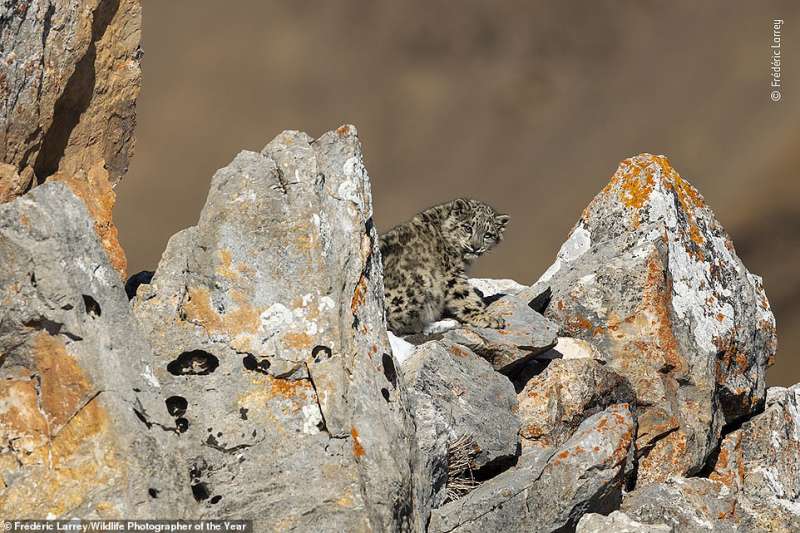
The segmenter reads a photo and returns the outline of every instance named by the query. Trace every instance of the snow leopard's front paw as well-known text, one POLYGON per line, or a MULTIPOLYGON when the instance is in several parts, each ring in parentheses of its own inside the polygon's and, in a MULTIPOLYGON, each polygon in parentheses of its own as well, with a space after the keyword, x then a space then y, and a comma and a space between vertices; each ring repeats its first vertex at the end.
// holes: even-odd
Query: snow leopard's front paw
POLYGON ((469 324, 478 327, 494 329, 504 329, 507 324, 505 318, 489 315, 491 314, 484 313, 466 317, 465 321, 469 324))

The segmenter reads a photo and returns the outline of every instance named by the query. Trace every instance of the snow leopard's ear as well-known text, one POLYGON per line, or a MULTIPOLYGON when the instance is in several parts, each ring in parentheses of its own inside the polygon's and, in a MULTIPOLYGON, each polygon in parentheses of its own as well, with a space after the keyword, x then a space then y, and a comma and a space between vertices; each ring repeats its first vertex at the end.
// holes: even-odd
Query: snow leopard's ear
POLYGON ((505 229, 506 226, 510 220, 510 216, 506 214, 500 214, 495 216, 495 220, 496 222, 499 226, 501 230, 505 229))
POLYGON ((469 204, 467 200, 462 198, 459 198, 453 201, 452 213, 457 216, 461 217, 465 215, 469 212, 469 204))

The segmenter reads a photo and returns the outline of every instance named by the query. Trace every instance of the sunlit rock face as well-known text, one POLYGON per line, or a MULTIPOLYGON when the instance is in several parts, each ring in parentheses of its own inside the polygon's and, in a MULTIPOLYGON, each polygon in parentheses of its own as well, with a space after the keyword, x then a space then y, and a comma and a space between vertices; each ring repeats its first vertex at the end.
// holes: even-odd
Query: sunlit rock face
POLYGON ((749 415, 763 403, 765 391, 765 371, 776 350, 775 323, 759 278, 747 270, 735 253, 732 242, 699 193, 672 168, 665 157, 643 154, 623 161, 609 183, 588 205, 552 265, 536 285, 551 287, 553 297, 544 315, 560 324, 564 335, 590 340, 608 355, 608 366, 629 380, 637 395, 640 428, 637 441, 640 481, 658 481, 674 474, 683 475, 699 472, 717 443, 724 425, 749 415))

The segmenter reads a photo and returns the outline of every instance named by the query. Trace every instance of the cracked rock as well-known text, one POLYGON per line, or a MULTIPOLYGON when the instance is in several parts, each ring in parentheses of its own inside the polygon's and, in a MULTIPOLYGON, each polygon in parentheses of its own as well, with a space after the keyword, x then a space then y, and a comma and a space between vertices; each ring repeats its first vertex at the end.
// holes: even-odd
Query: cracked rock
POLYGON ((564 335, 589 340, 608 356, 608 366, 629 380, 637 396, 639 427, 639 483, 661 481, 673 475, 698 473, 717 444, 723 426, 748 416, 764 401, 766 369, 776 350, 775 323, 759 278, 748 271, 736 255, 731 240, 700 195, 687 181, 683 180, 664 157, 644 154, 623 161, 607 187, 592 200, 561 249, 556 260, 528 295, 548 285, 553 295, 544 315, 558 323, 564 335))
POLYGON ((576 533, 663 533, 672 533, 675 529, 665 524, 645 524, 632 519, 627 515, 620 511, 615 511, 606 516, 594 513, 588 513, 582 517, 577 526, 576 533))

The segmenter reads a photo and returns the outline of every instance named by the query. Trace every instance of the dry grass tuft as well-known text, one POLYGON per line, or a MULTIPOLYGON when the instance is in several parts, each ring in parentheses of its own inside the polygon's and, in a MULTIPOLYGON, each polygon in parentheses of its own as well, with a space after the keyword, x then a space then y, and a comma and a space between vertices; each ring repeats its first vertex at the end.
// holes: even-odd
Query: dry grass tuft
POLYGON ((479 449, 475 441, 471 436, 464 434, 459 437, 448 445, 448 472, 446 490, 445 503, 459 499, 480 485, 480 482, 475 479, 473 469, 473 460, 479 451, 479 449))

